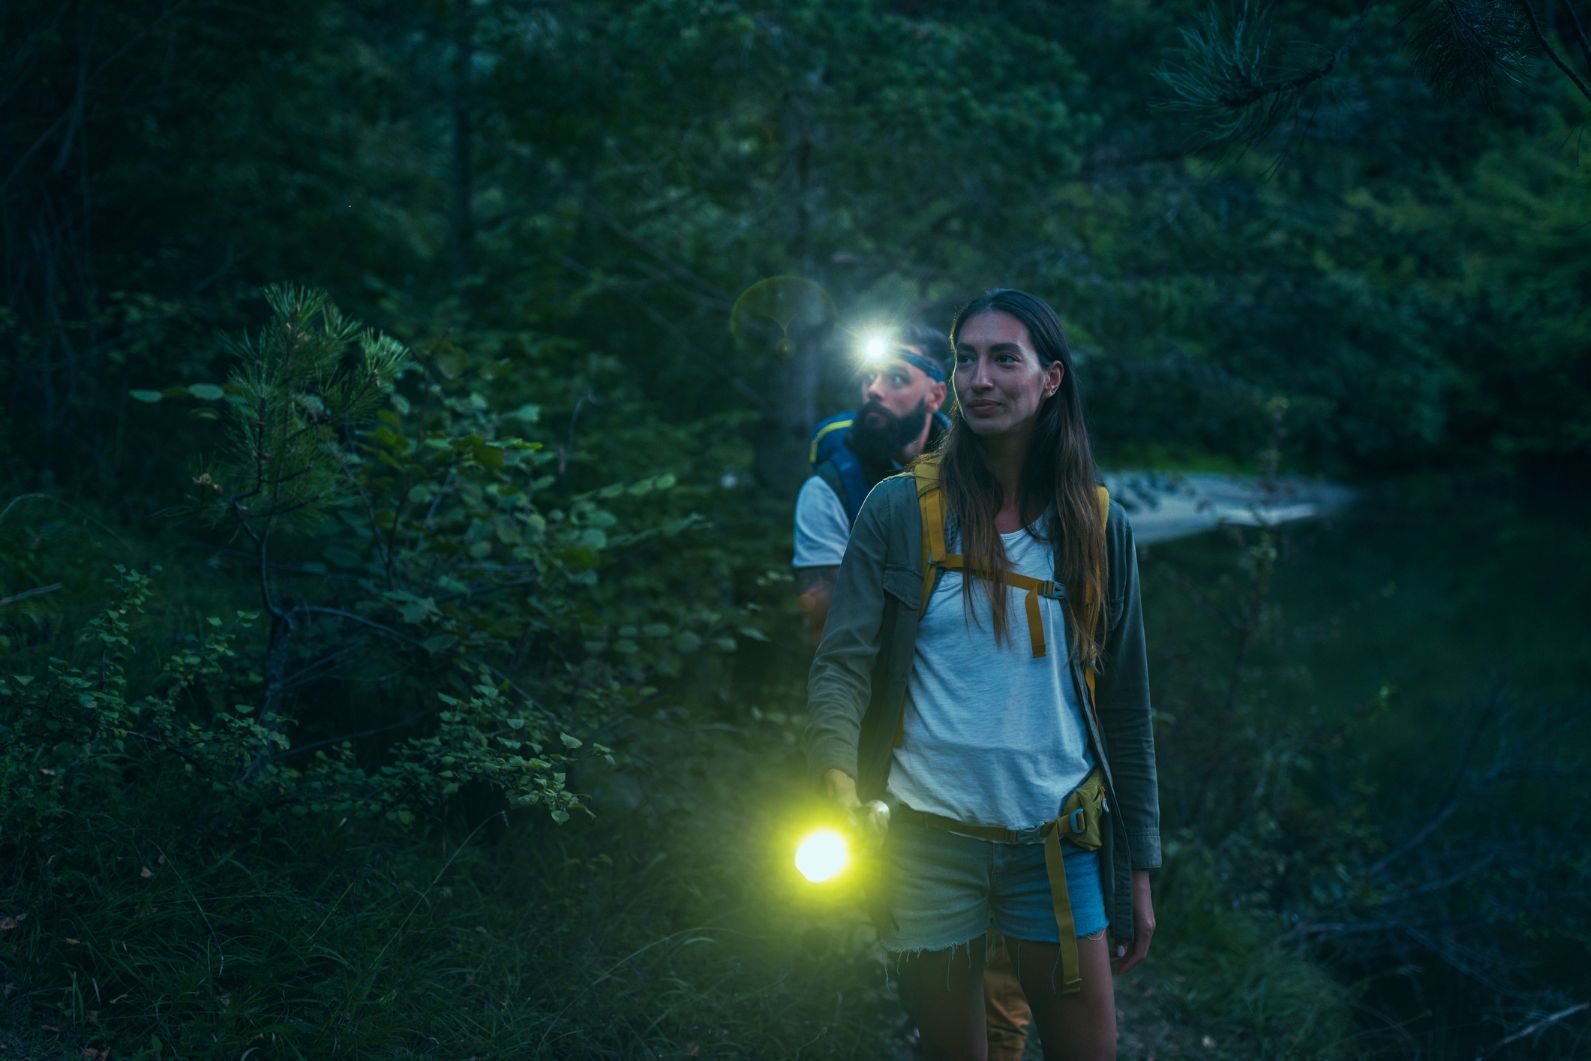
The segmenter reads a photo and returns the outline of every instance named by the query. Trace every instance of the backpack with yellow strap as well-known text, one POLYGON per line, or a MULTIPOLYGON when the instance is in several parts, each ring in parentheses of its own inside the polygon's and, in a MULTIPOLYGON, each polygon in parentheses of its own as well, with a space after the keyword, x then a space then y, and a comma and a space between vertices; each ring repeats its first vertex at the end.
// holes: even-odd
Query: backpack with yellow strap
MULTIPOLYGON (((1102 773, 1097 765, 1082 784, 1065 799, 1058 817, 1034 829, 1021 830, 964 823, 902 806, 893 812, 906 819, 973 837, 1004 843, 1044 843, 1053 906, 1060 937, 1063 995, 1081 991, 1081 979, 1074 924, 1071 913, 1061 845, 1063 838, 1084 850, 1097 850, 1103 845, 1102 822, 1105 801, 1102 773)), ((976 577, 991 578, 990 574, 970 568, 961 554, 949 554, 946 543, 946 507, 938 457, 928 457, 913 465, 922 529, 923 590, 919 616, 927 607, 938 571, 960 570, 976 577)), ((1048 652, 1039 602, 1041 598, 1062 599, 1064 591, 1054 580, 1041 580, 1009 571, 998 576, 998 582, 1026 592, 1025 609, 1033 658, 1042 658, 1048 652)), ((1092 665, 1083 668, 1089 711, 1094 714, 1095 674, 1092 665)), ((1108 520, 1109 491, 1101 485, 1097 489, 1101 522, 1108 520)))

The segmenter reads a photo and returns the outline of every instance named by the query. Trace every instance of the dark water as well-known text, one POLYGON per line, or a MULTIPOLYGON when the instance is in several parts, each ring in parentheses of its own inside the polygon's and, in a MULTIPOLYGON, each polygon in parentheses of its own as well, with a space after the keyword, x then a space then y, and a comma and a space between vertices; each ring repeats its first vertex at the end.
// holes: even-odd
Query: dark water
MULTIPOLYGON (((1591 744, 1591 505, 1583 498, 1471 495, 1418 506, 1393 493, 1330 519, 1290 526, 1277 534, 1273 581, 1262 595, 1264 622, 1244 641, 1243 603, 1257 584, 1249 560, 1259 532, 1221 532, 1141 550, 1158 704, 1174 716, 1160 736, 1169 755, 1162 787, 1167 825, 1209 835, 1205 818, 1244 814, 1247 778, 1227 806, 1212 798, 1212 756, 1255 756, 1296 741, 1300 760, 1287 794, 1294 818, 1351 790, 1370 808, 1376 835, 1344 839, 1363 848, 1340 887, 1351 899, 1336 900, 1300 870, 1272 887, 1279 911, 1329 910, 1358 923, 1348 931, 1309 938, 1310 952, 1356 988, 1366 1056, 1475 1057, 1541 1017, 1591 997, 1588 955, 1591 862, 1584 763, 1591 744), (1430 825, 1430 834, 1392 863, 1393 892, 1418 881, 1434 886, 1417 901, 1379 906, 1374 897, 1352 900, 1359 873, 1430 825)), ((1516 1058, 1591 1056, 1584 1011, 1487 1056, 1516 1058)))

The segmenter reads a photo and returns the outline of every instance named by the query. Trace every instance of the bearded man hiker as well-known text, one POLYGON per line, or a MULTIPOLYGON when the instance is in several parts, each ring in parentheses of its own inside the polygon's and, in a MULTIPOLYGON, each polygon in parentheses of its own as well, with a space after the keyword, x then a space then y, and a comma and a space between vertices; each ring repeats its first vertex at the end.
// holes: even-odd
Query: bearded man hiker
POLYGON ((862 370, 857 411, 828 418, 814 428, 812 446, 813 475, 803 484, 796 502, 793 561, 802 611, 807 615, 807 633, 815 647, 827 614, 829 599, 855 518, 868 490, 936 443, 949 423, 939 411, 947 392, 946 374, 950 355, 948 337, 925 325, 915 323, 880 341, 883 346, 862 370))
MULTIPOLYGON (((812 448, 813 475, 802 485, 796 504, 793 563, 808 636, 815 647, 821 635, 832 592, 855 518, 867 493, 882 479, 896 472, 939 442, 949 422, 939 410, 945 399, 951 350, 947 335, 919 322, 897 330, 870 359, 861 376, 857 411, 831 417, 814 428, 812 448)), ((986 945, 984 992, 989 1061, 1019 1061, 1032 1015, 1000 935, 991 933, 986 945)))

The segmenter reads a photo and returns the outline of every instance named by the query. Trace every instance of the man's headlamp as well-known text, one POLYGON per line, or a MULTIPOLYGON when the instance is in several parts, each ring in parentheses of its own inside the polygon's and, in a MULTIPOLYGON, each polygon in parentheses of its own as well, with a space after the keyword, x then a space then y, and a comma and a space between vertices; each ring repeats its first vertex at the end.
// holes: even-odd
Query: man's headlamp
POLYGON ((924 356, 911 347, 900 344, 893 333, 885 330, 873 330, 862 334, 858 346, 859 360, 865 370, 876 371, 889 361, 896 359, 902 360, 918 368, 935 381, 943 383, 946 379, 944 368, 931 359, 924 356))

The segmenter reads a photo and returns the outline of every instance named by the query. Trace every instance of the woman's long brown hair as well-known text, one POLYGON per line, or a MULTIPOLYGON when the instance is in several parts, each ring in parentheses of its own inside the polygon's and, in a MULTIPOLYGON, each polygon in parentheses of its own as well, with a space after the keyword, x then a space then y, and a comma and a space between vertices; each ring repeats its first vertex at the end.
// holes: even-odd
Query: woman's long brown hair
MULTIPOLYGON (((1107 578, 1105 537, 1096 488, 1096 476, 1073 359, 1056 313, 1044 300, 1015 289, 992 289, 959 309, 949 331, 953 348, 966 321, 990 311, 1006 312, 1022 323, 1043 366, 1059 360, 1065 371, 1059 388, 1040 408, 1020 480, 1019 507, 1024 528, 1054 504, 1047 534, 1055 556, 1055 569, 1066 592, 1063 604, 1073 653, 1090 666, 1098 659, 1107 578)), ((1003 576, 1010 566, 994 521, 1003 501, 1001 487, 984 459, 981 442, 966 424, 958 397, 949 432, 940 445, 940 480, 968 568, 1003 576)), ((990 598, 997 644, 1008 638, 1008 592, 994 592, 985 579, 966 577, 963 582, 964 607, 970 617, 975 582, 983 585, 990 598)))

